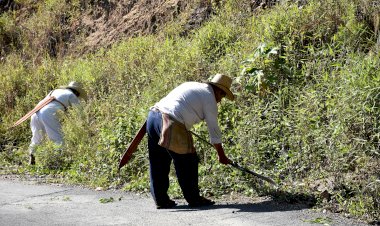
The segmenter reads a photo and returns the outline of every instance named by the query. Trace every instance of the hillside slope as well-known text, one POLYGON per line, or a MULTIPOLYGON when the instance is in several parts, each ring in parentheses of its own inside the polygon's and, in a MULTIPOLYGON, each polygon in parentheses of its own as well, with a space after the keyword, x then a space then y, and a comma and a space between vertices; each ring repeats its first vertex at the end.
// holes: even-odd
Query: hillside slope
POLYGON ((182 23, 183 34, 200 26, 209 16, 212 10, 212 5, 210 1, 159 0, 155 1, 148 0, 120 1, 73 1, 69 4, 53 1, 44 3, 37 1, 25 1, 1 0, 0 5, 0 12, 14 12, 16 17, 12 24, 6 24, 0 33, 1 55, 7 54, 12 47, 16 50, 28 47, 40 51, 44 49, 52 56, 59 56, 76 53, 82 54, 95 51, 101 48, 107 48, 121 40, 144 35, 154 34, 163 29, 166 24, 175 21, 182 23), (55 8, 62 8, 56 12, 55 8))
MULTIPOLYGON (((46 3, 34 1, 1 0, 0 5, 0 13, 12 11, 16 17, 14 23, 4 25, 0 34, 0 56, 9 52, 9 48, 16 49, 30 47, 32 51, 44 49, 52 56, 72 54, 81 54, 109 47, 116 42, 133 37, 152 34, 162 31, 167 23, 179 23, 180 34, 186 35, 190 31, 199 27, 221 5, 223 1, 197 0, 186 1, 182 0, 159 0, 155 1, 147 0, 121 1, 98 0, 92 1, 70 1, 69 4, 51 1, 46 3), (35 29, 39 20, 46 20, 45 24, 40 27, 40 31, 35 29), (55 8, 61 8, 61 11, 48 11, 55 8), (42 13, 46 10, 50 13, 42 13)), ((378 36, 377 41, 380 46, 379 24, 380 17, 377 11, 378 2, 369 0, 362 0, 358 13, 358 19, 366 22, 378 36)), ((246 6, 251 12, 270 7, 276 4, 277 0, 250 0, 246 6)), ((306 4, 307 0, 297 1, 300 6, 306 4)))

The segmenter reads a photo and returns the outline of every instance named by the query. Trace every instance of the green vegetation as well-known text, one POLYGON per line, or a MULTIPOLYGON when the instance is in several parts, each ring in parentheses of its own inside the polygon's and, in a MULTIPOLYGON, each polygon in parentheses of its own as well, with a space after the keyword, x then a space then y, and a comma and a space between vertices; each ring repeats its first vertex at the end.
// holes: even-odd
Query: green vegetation
POLYGON ((108 198, 101 198, 100 197, 99 202, 103 204, 114 202, 114 198, 112 197, 108 198))
POLYGON ((62 200, 65 201, 71 201, 71 198, 68 196, 64 196, 62 200))
POLYGON ((314 224, 322 224, 326 226, 330 225, 332 222, 333 221, 329 218, 319 217, 318 218, 311 220, 305 220, 305 222, 313 223, 314 224))
MULTIPOLYGON (((107 49, 75 57, 65 55, 58 49, 51 55, 45 33, 63 37, 70 20, 74 20, 81 7, 75 1, 69 4, 53 0, 33 5, 34 11, 25 21, 24 28, 16 26, 17 15, 11 11, 0 14, 0 44, 7 46, 1 49, 0 83, 4 86, 0 92, 0 149, 0 169, 2 173, 42 175, 51 174, 68 183, 84 184, 93 187, 119 188, 137 192, 148 192, 149 178, 146 139, 141 143, 132 160, 118 174, 117 169, 119 158, 146 117, 149 107, 180 83, 190 80, 202 81, 220 71, 234 77, 233 90, 237 97, 235 102, 224 101, 220 107, 220 122, 224 135, 225 149, 230 158, 255 171, 269 175, 281 185, 281 191, 273 191, 270 186, 218 162, 215 151, 195 138, 200 160, 200 187, 205 195, 219 196, 231 193, 251 196, 268 194, 283 200, 301 201, 296 197, 313 197, 321 207, 373 222, 379 221, 380 210, 380 54, 379 17, 371 17, 380 13, 380 6, 369 0, 336 0, 284 1, 270 8, 250 10, 249 1, 239 0, 214 1, 220 3, 209 21, 187 36, 181 36, 181 29, 175 24, 166 28, 170 35, 164 33, 125 40, 107 49), (37 151, 37 164, 34 168, 27 165, 27 150, 31 133, 27 122, 9 131, 9 126, 28 111, 52 89, 71 80, 81 81, 86 85, 90 99, 79 109, 73 109, 62 117, 66 143, 58 155, 53 144, 48 143, 37 151), (35 36, 31 36, 27 29, 33 29, 35 36)), ((193 130, 207 139, 207 128, 202 123, 193 130)), ((180 196, 180 190, 176 182, 169 188, 173 196, 180 196)))

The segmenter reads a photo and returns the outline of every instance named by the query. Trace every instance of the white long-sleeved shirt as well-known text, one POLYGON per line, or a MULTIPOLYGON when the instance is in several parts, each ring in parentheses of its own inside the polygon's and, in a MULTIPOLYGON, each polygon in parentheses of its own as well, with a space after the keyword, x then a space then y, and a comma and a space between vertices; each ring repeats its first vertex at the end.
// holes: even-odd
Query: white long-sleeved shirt
POLYGON ((178 121, 184 124, 189 131, 195 123, 196 124, 204 120, 206 122, 210 136, 210 141, 212 144, 221 143, 222 139, 222 135, 218 123, 217 117, 218 113, 217 104, 213 90, 210 84, 195 82, 185 82, 174 89, 165 97, 155 104, 154 107, 158 108, 162 112, 174 117, 178 121))
POLYGON ((57 111, 62 110, 62 111, 71 106, 79 104, 79 99, 71 90, 67 89, 56 89, 44 98, 40 103, 51 96, 53 96, 62 103, 55 101, 51 102, 47 105, 31 116, 31 128, 33 135, 31 141, 30 148, 30 152, 32 155, 34 151, 33 147, 38 144, 42 143, 45 132, 48 135, 49 139, 58 144, 63 144, 63 137, 61 131, 61 125, 58 118, 57 111))
POLYGON ((67 89, 55 89, 40 102, 42 102, 51 96, 53 96, 59 101, 53 101, 40 110, 40 113, 49 109, 50 111, 65 110, 65 108, 71 107, 71 106, 79 104, 79 99, 71 90, 67 89), (63 104, 64 106, 61 105, 63 104))

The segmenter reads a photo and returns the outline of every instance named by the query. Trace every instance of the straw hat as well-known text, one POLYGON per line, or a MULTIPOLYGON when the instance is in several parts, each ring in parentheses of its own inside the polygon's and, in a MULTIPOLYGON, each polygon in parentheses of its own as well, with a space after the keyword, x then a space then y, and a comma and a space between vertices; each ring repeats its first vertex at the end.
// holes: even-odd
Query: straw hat
POLYGON ((207 82, 208 83, 216 86, 222 90, 226 93, 226 97, 230 100, 234 100, 234 96, 232 92, 230 90, 231 85, 232 81, 233 80, 229 77, 223 74, 216 74, 211 81, 207 82))
POLYGON ((87 98, 87 94, 85 90, 84 91, 82 83, 73 81, 71 82, 66 86, 62 86, 59 88, 66 89, 71 89, 75 90, 79 93, 79 97, 86 100, 87 98))

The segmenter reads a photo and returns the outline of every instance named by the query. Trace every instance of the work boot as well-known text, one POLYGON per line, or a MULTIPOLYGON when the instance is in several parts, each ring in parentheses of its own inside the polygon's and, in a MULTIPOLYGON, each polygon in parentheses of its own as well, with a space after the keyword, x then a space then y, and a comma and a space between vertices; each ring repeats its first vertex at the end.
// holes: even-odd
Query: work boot
POLYGON ((210 206, 215 204, 215 202, 204 197, 200 196, 199 195, 199 199, 198 197, 197 199, 190 202, 189 201, 189 206, 191 207, 195 207, 210 206))
POLYGON ((168 202, 160 203, 156 203, 156 208, 159 209, 169 209, 174 207, 178 204, 174 202, 176 201, 170 200, 166 201, 168 202))
POLYGON ((33 154, 30 154, 29 159, 29 164, 31 165, 35 165, 35 158, 33 154))

